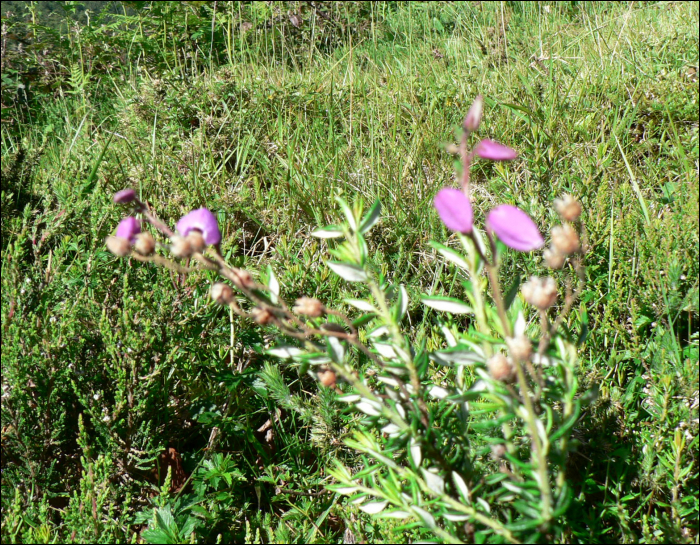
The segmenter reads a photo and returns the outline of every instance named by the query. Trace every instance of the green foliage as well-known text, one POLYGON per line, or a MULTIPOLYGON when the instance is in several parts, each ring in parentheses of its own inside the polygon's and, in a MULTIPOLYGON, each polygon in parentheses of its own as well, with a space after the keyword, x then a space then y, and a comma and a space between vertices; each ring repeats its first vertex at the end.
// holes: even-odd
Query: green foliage
MULTIPOLYGON (((384 440, 303 369, 282 365, 264 353, 279 341, 278 333, 211 306, 206 299, 209 271, 189 275, 111 257, 103 244, 122 214, 110 201, 112 191, 133 186, 170 225, 193 207, 214 209, 224 232, 223 254, 230 264, 261 271, 271 263, 285 297, 312 296, 363 321, 351 303, 364 295, 356 283, 346 284, 322 263, 337 244, 308 234, 344 217, 335 196, 383 202, 382 221, 366 234, 366 265, 408 294, 404 320, 411 345, 431 353, 445 350, 444 331, 434 312, 420 304, 421 293, 467 301, 466 277, 426 244, 432 238, 459 252, 459 240, 448 238, 431 205, 436 189, 451 183, 454 168, 445 149, 475 94, 487 96, 484 136, 513 145, 522 159, 509 165, 477 163, 472 174, 476 222, 497 202, 517 203, 543 227, 554 223, 551 201, 567 191, 582 201, 589 248, 587 289, 563 325, 580 345, 579 391, 598 386, 598 398, 582 410, 571 439, 579 444, 563 468, 572 504, 539 541, 596 542, 696 542, 698 533, 698 165, 697 8, 694 3, 531 3, 111 2, 103 14, 94 3, 68 3, 45 18, 49 3, 16 3, 9 18, 3 1, 1 254, 2 258, 2 542, 244 541, 249 542, 410 541, 435 539, 423 522, 407 527, 397 519, 375 519, 324 487, 335 484, 328 472, 336 458, 363 480, 382 479, 391 495, 395 477, 342 442, 349 438, 361 452, 384 440), (188 482, 183 488, 174 467, 162 472, 161 456, 169 446, 177 451, 188 482)), ((476 475, 501 478, 490 452, 493 429, 471 430, 461 460, 476 475)), ((541 264, 503 255, 501 285, 537 272, 541 264)), ((453 370, 429 361, 421 378, 454 387, 453 370)), ((453 415, 430 407, 441 438, 454 436, 453 415)), ((448 330, 468 331, 469 315, 454 315, 448 330)), ((501 484, 487 481, 478 490, 493 495, 501 484)), ((370 369, 357 358, 358 373, 370 369)))

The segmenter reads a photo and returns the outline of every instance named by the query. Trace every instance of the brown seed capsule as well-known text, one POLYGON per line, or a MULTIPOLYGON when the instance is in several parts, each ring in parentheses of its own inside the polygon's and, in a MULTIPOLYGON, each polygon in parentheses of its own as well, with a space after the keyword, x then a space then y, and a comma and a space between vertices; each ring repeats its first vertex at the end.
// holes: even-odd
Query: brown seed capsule
POLYGON ((248 271, 241 269, 236 269, 232 269, 235 276, 233 280, 237 287, 249 288, 253 287, 254 283, 252 276, 248 271))
POLYGON ((180 258, 186 258, 191 256, 193 251, 190 242, 186 239, 178 235, 173 235, 171 238, 171 251, 174 256, 180 258))
POLYGON ((496 354, 487 361, 487 366, 489 373, 493 379, 504 382, 508 382, 512 381, 515 375, 515 371, 511 361, 502 354, 496 354))
POLYGON ((334 387, 336 384, 336 376, 335 372, 327 368, 323 368, 319 370, 317 375, 321 384, 325 387, 330 388, 334 387))
POLYGON ((140 254, 144 256, 149 256, 154 252, 155 248, 155 240, 152 235, 148 232, 141 232, 135 236, 136 240, 134 244, 134 249, 140 254))
POLYGON ((506 448, 504 444, 493 444, 495 445, 491 445, 491 455, 492 459, 496 460, 500 459, 504 456, 506 452, 506 448))
POLYGON ((566 259, 566 256, 560 253, 554 248, 548 248, 544 250, 543 255, 548 267, 556 270, 562 268, 566 259))
POLYGON ((582 212, 582 208, 580 203, 570 195, 566 194, 559 199, 555 199, 554 205, 561 218, 565 221, 576 221, 580 216, 582 212))
POLYGON ((325 310, 323 305, 317 298, 304 297, 298 298, 295 303, 294 310, 297 314, 308 316, 313 318, 322 316, 325 310))
POLYGON ((129 241, 122 237, 112 236, 107 237, 105 242, 108 250, 116 256, 120 257, 124 257, 130 254, 131 249, 131 245, 129 241))
POLYGON ((269 323, 273 320, 274 316, 269 310, 261 308, 256 308, 252 310, 253 319, 260 325, 265 325, 269 323))
POLYGON ((233 290, 227 285, 223 283, 216 283, 211 286, 210 292, 210 296, 212 300, 218 304, 223 305, 230 304, 233 300, 233 290))
POLYGON ((198 230, 193 229, 187 234, 186 240, 188 241, 193 252, 197 252, 199 253, 203 252, 206 246, 202 233, 198 230))
POLYGON ((525 298, 526 302, 542 310, 546 310, 552 306, 555 302, 557 297, 557 288, 556 281, 550 277, 541 278, 534 276, 521 287, 521 292, 525 298))
POLYGON ((551 232, 552 246, 558 252, 564 255, 569 255, 577 251, 580 246, 580 241, 579 236, 575 229, 569 224, 554 227, 551 232))
POLYGON ((530 339, 524 335, 518 335, 520 336, 506 338, 506 343, 508 347, 511 357, 522 362, 528 361, 532 353, 532 345, 530 339))

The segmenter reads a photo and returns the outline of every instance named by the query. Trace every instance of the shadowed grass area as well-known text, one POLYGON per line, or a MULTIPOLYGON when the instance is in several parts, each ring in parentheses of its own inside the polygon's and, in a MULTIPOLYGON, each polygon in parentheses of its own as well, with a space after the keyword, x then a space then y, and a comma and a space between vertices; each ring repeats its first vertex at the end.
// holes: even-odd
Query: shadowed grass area
MULTIPOLYGON (((145 528, 147 506, 167 507, 176 528, 167 542, 189 541, 190 519, 199 541, 334 542, 353 536, 357 541, 404 542, 431 537, 390 520, 376 520, 323 490, 332 458, 359 469, 364 461, 341 443, 359 417, 340 409, 333 393, 262 355, 277 340, 274 333, 209 305, 206 294, 213 275, 205 271, 187 275, 114 258, 103 246, 123 213, 111 201, 114 191, 132 186, 170 226, 191 209, 206 206, 217 215, 223 234, 223 253, 230 263, 265 275, 269 264, 289 301, 301 295, 317 296, 330 307, 347 310, 343 298, 358 296, 326 267, 328 244, 308 236, 314 229, 339 220, 336 196, 382 201, 383 218, 369 239, 371 260, 394 282, 405 284, 411 299, 408 315, 416 341, 435 347, 443 345, 435 313, 419 304, 420 293, 462 296, 461 276, 437 257, 430 239, 457 245, 432 208, 439 188, 457 185, 450 145, 475 95, 487 97, 481 136, 509 144, 520 154, 514 163, 477 163, 473 172, 474 209, 477 222, 498 202, 518 205, 543 227, 557 221, 550 203, 564 192, 577 196, 584 206, 589 284, 566 327, 587 332, 581 344, 581 383, 599 386, 599 397, 582 417, 569 476, 575 499, 552 542, 697 542, 698 528, 698 7, 692 3, 397 3, 337 5, 264 3, 138 8, 81 30, 33 28, 36 44, 58 32, 71 41, 45 55, 37 48, 28 52, 43 74, 30 84, 25 67, 3 69, 2 158, 2 478, 3 542, 125 542, 145 528), (166 482, 162 453, 171 446, 182 460, 170 465, 194 476, 189 484, 166 482)), ((540 263, 506 254, 502 284, 537 273, 540 263)), ((163 542, 163 535, 144 534, 148 542, 163 542)))

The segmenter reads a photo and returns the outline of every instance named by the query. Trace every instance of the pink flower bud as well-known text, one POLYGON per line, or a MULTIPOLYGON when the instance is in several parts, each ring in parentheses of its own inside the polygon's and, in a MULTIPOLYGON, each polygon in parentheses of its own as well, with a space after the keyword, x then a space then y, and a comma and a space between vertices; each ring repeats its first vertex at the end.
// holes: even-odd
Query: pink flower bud
POLYGON ((470 132, 474 132, 479 128, 483 110, 483 95, 478 95, 472 104, 463 122, 463 128, 470 132))
POLYGON ((136 194, 134 190, 129 188, 118 191, 113 197, 113 201, 118 204, 125 204, 131 202, 136 199, 136 194))
POLYGON ((462 191, 452 188, 446 188, 439 191, 434 200, 434 204, 443 222, 449 229, 466 234, 471 233, 473 226, 473 214, 471 204, 468 198, 462 191))
POLYGON ((212 212, 205 208, 200 208, 189 213, 181 218, 176 225, 176 229, 183 237, 187 237, 192 230, 196 230, 200 231, 203 237, 204 241, 207 245, 217 245, 221 240, 221 234, 219 230, 216 218, 212 212))
POLYGON ((486 221, 487 230, 494 232, 505 245, 516 250, 526 252, 541 248, 544 244, 544 240, 537 227, 527 214, 515 206, 509 205, 500 205, 491 211, 488 215, 486 221))
POLYGON ((140 226, 139 222, 136 218, 132 217, 125 218, 118 224, 116 232, 116 236, 120 237, 125 239, 131 243, 133 243, 135 239, 135 235, 140 232, 140 226))
POLYGON ((517 159, 517 152, 510 148, 497 142, 486 139, 478 143, 475 149, 476 154, 481 158, 496 161, 505 161, 517 159))

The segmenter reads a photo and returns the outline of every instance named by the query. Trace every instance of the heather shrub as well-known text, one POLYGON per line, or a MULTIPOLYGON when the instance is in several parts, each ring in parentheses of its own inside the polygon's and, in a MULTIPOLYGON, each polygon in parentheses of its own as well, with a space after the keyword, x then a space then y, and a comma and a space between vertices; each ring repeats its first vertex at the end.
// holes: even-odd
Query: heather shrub
POLYGON ((579 297, 584 280, 585 233, 579 220, 582 210, 579 202, 567 194, 553 203, 562 223, 552 227, 544 256, 549 272, 525 281, 498 278, 502 254, 512 250, 527 255, 545 246, 545 239, 527 213, 512 205, 499 205, 489 212, 482 228, 475 224, 470 195, 470 170, 474 160, 511 161, 518 157, 513 149, 485 138, 472 145, 482 117, 483 99, 478 96, 464 120, 459 154, 461 188, 444 188, 436 194, 434 204, 444 224, 453 232, 453 246, 431 243, 463 276, 463 298, 426 295, 420 301, 440 315, 445 345, 435 350, 414 343, 405 319, 410 298, 404 285, 396 285, 369 262, 367 235, 382 217, 379 201, 365 211, 361 199, 352 205, 338 197, 345 221, 311 233, 329 242, 327 267, 343 279, 358 286, 357 297, 344 301, 356 311, 348 313, 328 307, 316 297, 303 296, 288 304, 273 273, 263 285, 255 273, 228 265, 220 252, 221 234, 215 215, 203 207, 183 216, 172 231, 130 188, 115 193, 114 203, 130 205, 139 217, 126 216, 105 243, 113 254, 167 267, 184 274, 199 270, 214 271, 221 279, 209 287, 211 301, 263 326, 273 326, 285 341, 266 351, 319 382, 321 388, 333 393, 338 403, 361 415, 344 439, 346 446, 362 454, 363 465, 350 468, 337 461, 329 470, 328 489, 350 497, 349 503, 378 518, 400 519, 425 537, 433 535, 444 541, 483 539, 493 533, 508 541, 534 541, 542 539, 564 521, 572 497, 565 470, 568 456, 577 443, 570 437, 583 407, 594 395, 577 391, 577 342, 585 337, 584 331, 570 331, 563 322, 579 297))

